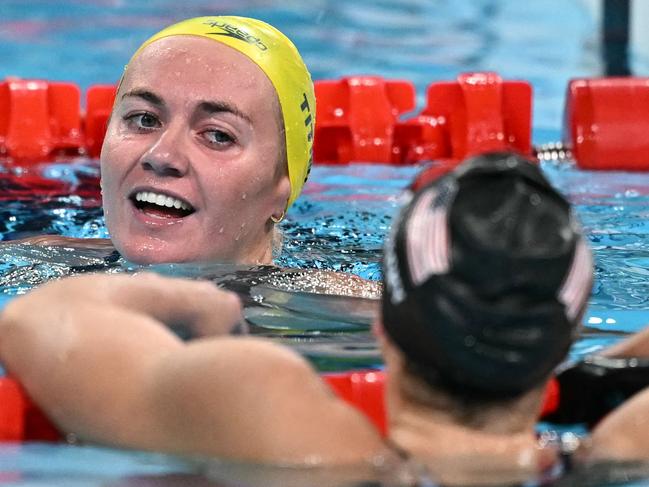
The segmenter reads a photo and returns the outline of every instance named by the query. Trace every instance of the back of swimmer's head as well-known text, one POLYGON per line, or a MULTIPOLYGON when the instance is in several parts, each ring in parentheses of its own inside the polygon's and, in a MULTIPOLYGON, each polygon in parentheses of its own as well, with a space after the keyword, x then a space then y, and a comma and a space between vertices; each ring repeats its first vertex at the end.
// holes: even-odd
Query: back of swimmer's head
POLYGON ((299 195, 309 174, 312 162, 312 153, 315 118, 315 98, 313 85, 310 74, 294 44, 278 29, 262 21, 251 18, 232 16, 209 16, 188 19, 167 27, 149 38, 141 45, 131 59, 130 64, 145 47, 161 39, 173 36, 196 36, 224 44, 238 51, 254 62, 264 73, 272 84, 277 94, 282 114, 286 157, 291 188, 288 206, 292 204, 299 195))
POLYGON ((592 278, 591 255, 568 202, 548 182, 537 165, 514 153, 491 153, 469 159, 453 171, 418 190, 394 222, 384 250, 383 324, 389 338, 403 353, 411 369, 426 382, 462 396, 480 399, 512 399, 541 385, 566 354, 575 336, 590 293, 592 278))

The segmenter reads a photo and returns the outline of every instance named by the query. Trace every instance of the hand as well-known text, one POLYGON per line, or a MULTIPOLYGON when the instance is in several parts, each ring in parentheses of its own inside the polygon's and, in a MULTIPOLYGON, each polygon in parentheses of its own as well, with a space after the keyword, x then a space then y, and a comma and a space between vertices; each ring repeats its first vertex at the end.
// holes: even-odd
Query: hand
POLYGON ((48 283, 11 302, 2 315, 3 321, 30 322, 35 324, 51 321, 51 316, 59 311, 70 314, 79 314, 88 308, 103 309, 114 308, 147 316, 170 326, 186 326, 199 336, 227 334, 241 319, 241 303, 235 294, 218 288, 210 282, 164 277, 149 272, 135 275, 86 274, 48 283))

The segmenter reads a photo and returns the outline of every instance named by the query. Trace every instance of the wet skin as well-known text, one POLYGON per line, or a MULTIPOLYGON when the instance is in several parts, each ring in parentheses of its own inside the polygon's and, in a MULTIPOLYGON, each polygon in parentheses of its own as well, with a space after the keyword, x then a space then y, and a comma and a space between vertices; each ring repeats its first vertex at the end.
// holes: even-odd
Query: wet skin
POLYGON ((176 36, 161 39, 146 47, 130 65, 119 90, 101 154, 102 185, 106 223, 115 247, 126 259, 142 264, 168 262, 206 261, 227 261, 253 264, 271 262, 273 226, 269 217, 281 215, 289 198, 290 184, 283 166, 283 132, 278 99, 271 83, 258 66, 236 50, 208 39, 188 36, 176 36))

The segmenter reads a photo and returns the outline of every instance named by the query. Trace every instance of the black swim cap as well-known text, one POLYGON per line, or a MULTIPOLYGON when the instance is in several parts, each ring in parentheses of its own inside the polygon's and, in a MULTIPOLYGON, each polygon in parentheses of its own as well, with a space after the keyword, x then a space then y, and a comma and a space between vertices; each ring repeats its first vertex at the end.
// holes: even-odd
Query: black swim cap
POLYGON ((578 322, 589 297, 592 281, 592 263, 590 251, 582 236, 569 204, 547 181, 538 166, 519 155, 508 153, 491 153, 469 159, 456 169, 418 191, 394 222, 384 250, 384 279, 383 320, 385 330, 422 378, 432 384, 442 384, 449 390, 468 396, 497 399, 517 396, 540 384, 565 356, 578 330, 578 322))

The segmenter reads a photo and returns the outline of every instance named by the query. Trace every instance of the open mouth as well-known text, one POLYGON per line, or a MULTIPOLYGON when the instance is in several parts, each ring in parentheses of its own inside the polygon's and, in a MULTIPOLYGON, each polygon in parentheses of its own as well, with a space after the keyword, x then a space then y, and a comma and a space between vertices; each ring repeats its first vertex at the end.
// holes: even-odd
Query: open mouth
POLYGON ((140 191, 132 194, 130 198, 136 208, 141 211, 149 215, 164 218, 183 218, 192 214, 195 210, 189 203, 174 197, 165 194, 153 192, 140 191))

